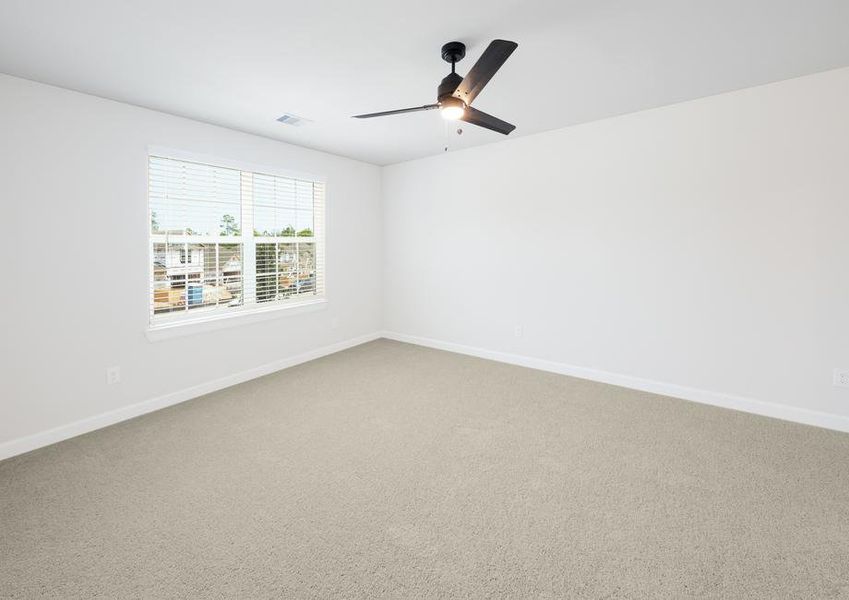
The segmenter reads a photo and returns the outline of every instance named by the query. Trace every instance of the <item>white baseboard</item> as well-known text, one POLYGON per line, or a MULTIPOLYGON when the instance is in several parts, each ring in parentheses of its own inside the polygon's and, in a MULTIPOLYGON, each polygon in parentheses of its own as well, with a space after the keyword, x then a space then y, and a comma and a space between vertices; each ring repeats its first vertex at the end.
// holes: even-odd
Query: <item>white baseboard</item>
POLYGON ((389 331, 382 331, 356 337, 214 380, 31 435, 0 443, 0 460, 17 455, 123 421, 299 364, 325 356, 383 337, 389 339, 575 377, 760 415, 849 433, 849 417, 816 411, 679 385, 541 359, 389 331))
POLYGON ((294 356, 282 359, 194 386, 87 418, 31 435, 11 440, 0 444, 0 460, 17 455, 154 411, 293 366, 328 355, 380 338, 380 332, 374 332, 329 345, 294 356))
POLYGON ((383 331, 382 337, 389 339, 487 359, 609 384, 735 410, 849 433, 849 417, 711 391, 578 366, 449 342, 388 331, 383 331))

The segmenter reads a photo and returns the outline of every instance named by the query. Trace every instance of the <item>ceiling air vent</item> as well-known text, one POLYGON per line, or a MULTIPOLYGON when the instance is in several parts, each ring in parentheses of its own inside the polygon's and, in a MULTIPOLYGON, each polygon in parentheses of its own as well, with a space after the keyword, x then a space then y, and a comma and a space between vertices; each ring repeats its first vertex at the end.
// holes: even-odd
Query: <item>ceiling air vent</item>
POLYGON ((288 125, 297 127, 311 122, 310 120, 290 113, 286 113, 276 119, 279 122, 288 125))

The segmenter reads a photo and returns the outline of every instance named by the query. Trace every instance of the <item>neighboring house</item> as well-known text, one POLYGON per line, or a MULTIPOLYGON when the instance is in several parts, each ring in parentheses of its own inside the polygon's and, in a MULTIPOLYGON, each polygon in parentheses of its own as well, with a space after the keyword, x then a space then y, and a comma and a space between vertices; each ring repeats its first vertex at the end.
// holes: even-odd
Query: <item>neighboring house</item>
POLYGON ((241 290, 242 281, 242 267, 240 257, 236 255, 233 256, 222 266, 221 271, 222 282, 227 289, 231 291, 237 291, 241 290))
POLYGON ((241 292, 242 265, 239 254, 230 256, 217 275, 205 271, 205 266, 214 267, 215 260, 224 258, 216 254, 215 246, 191 245, 187 248, 178 244, 173 246, 160 245, 155 251, 153 264, 154 286, 154 307, 156 311, 168 311, 187 306, 213 305, 234 302, 241 292), (205 259, 209 260, 212 264, 206 266, 205 259))
POLYGON ((202 278, 204 270, 204 252, 203 248, 193 247, 188 248, 182 247, 169 247, 165 255, 165 259, 164 263, 166 275, 173 287, 178 287, 185 284, 186 281, 199 280, 202 278))

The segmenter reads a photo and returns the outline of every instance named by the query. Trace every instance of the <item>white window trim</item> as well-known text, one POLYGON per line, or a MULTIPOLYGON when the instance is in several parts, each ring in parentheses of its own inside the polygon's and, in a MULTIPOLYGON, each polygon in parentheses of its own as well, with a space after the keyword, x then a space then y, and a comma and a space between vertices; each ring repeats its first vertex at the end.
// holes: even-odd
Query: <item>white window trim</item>
MULTIPOLYGON (((154 342, 254 323, 287 316, 293 316, 326 309, 329 295, 326 276, 325 276, 323 296, 316 298, 294 298, 290 301, 279 301, 267 307, 250 307, 188 320, 161 321, 155 324, 148 323, 145 334, 149 341, 154 342)), ((327 177, 310 173, 290 170, 268 165, 237 160, 161 146, 149 145, 147 149, 147 155, 212 165, 239 170, 321 183, 325 183, 324 198, 323 248, 325 271, 327 267, 328 203, 327 177)), ((148 259, 147 270, 152 269, 152 254, 148 259)), ((147 240, 150 248, 150 230, 147 224, 147 240)))
POLYGON ((215 314, 203 319, 195 319, 188 321, 176 321, 172 323, 163 323, 152 327, 148 327, 145 333, 148 340, 153 342, 229 328, 288 316, 292 316, 327 309, 327 298, 317 298, 306 300, 294 301, 290 304, 279 304, 266 308, 215 314))

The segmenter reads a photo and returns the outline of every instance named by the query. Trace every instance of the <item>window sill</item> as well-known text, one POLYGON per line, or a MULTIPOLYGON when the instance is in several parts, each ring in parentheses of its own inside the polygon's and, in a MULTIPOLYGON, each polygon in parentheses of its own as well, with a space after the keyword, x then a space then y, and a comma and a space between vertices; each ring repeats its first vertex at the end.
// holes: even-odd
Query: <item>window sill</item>
POLYGON ((327 305, 326 297, 298 303, 247 312, 218 315, 201 320, 182 321, 152 326, 145 331, 147 339, 152 342, 239 326, 295 315, 326 309, 327 305))

